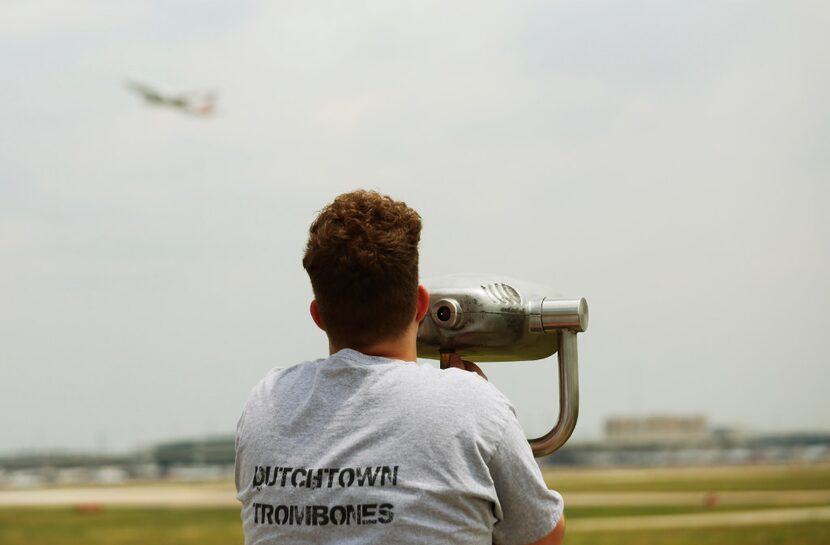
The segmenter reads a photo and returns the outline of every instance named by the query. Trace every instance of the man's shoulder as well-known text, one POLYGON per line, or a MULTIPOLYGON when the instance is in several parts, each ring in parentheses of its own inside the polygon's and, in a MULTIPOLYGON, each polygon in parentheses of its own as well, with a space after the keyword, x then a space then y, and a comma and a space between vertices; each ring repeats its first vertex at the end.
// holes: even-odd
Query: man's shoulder
POLYGON ((363 396, 372 396, 376 399, 394 400, 395 405, 403 406, 418 405, 420 413, 438 410, 444 415, 455 414, 463 420, 476 419, 485 414, 502 422, 513 408, 509 400, 491 383, 474 373, 453 368, 443 370, 427 363, 405 362, 367 356, 356 352, 345 357, 331 357, 306 361, 286 367, 274 367, 253 388, 246 403, 246 411, 254 407, 270 406, 274 403, 284 402, 309 389, 331 386, 330 381, 337 381, 337 387, 353 387, 363 396))
POLYGON ((249 406, 252 402, 273 396, 275 388, 290 388, 292 383, 302 380, 304 376, 323 360, 310 360, 287 366, 276 366, 268 370, 254 385, 251 389, 247 397, 245 405, 249 406))
POLYGON ((454 368, 444 369, 439 369, 429 365, 422 365, 423 377, 427 380, 430 387, 459 398, 465 398, 470 401, 474 399, 482 401, 489 400, 495 403, 510 405, 508 400, 492 383, 472 372, 454 368))
POLYGON ((406 396, 419 407, 421 412, 435 412, 438 417, 452 419, 474 427, 485 422, 490 433, 498 433, 514 409, 509 400, 491 383, 473 372, 452 368, 442 370, 427 364, 420 364, 401 373, 402 377, 408 375, 404 388, 412 392, 406 396))

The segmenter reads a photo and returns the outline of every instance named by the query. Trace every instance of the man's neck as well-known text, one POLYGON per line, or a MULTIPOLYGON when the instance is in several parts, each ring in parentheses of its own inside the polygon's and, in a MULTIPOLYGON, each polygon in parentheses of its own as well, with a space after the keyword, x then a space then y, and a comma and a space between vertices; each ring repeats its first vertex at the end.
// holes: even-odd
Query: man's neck
POLYGON ((417 357, 417 323, 415 327, 411 327, 406 333, 397 339, 381 341, 372 344, 368 346, 352 346, 347 343, 343 344, 337 344, 329 339, 329 353, 333 354, 343 349, 350 348, 367 355, 412 362, 416 361, 417 357))

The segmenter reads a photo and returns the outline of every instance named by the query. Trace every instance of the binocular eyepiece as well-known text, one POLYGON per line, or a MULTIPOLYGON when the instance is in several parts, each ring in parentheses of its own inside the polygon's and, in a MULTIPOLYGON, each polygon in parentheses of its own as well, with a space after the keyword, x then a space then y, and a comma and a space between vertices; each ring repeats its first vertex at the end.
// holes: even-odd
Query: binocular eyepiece
POLYGON ((450 306, 446 302, 442 302, 443 304, 438 308, 436 312, 436 316, 440 322, 449 322, 453 316, 453 312, 450 306))

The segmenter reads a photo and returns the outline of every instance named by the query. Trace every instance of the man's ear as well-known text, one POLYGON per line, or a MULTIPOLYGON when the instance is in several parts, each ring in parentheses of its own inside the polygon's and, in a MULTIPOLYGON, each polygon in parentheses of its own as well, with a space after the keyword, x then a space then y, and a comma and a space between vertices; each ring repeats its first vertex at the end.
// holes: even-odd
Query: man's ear
POLYGON ((416 321, 420 322, 423 320, 429 309, 430 296, 428 292, 424 286, 419 284, 418 287, 418 298, 416 308, 416 321))
POLYGON ((310 313, 312 318, 315 323, 322 331, 326 331, 326 327, 319 312, 318 304, 317 304, 316 299, 311 301, 310 308, 310 313))

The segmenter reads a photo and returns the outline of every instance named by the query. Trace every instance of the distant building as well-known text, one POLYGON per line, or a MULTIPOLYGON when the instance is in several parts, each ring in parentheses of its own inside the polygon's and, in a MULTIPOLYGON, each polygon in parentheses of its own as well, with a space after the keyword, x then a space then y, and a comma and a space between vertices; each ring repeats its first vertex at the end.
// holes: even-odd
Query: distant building
POLYGON ((648 415, 632 417, 612 417, 606 420, 605 427, 605 442, 610 446, 643 446, 647 445, 669 447, 692 446, 698 447, 711 445, 716 442, 716 436, 709 427, 705 415, 648 415))
POLYGON ((233 475, 235 448, 233 435, 164 442, 151 447, 122 454, 101 454, 93 452, 51 452, 20 454, 0 456, 0 486, 26 487, 47 484, 72 484, 85 483, 114 484, 134 480, 170 479, 175 480, 207 480, 226 479, 233 475))
MULTIPOLYGON (((599 441, 570 441, 560 450, 540 460, 541 464, 589 466, 666 466, 765 463, 830 463, 830 432, 813 432, 765 434, 751 434, 736 428, 711 426, 704 415, 650 415, 635 417, 612 417, 606 421, 604 438, 599 441)), ((232 478, 235 451, 233 435, 163 442, 147 448, 121 454, 106 454, 91 452, 49 452, 0 455, 0 486, 25 488, 48 485, 69 485, 85 483, 110 484, 144 480, 205 481, 232 478)))
POLYGON ((151 449, 151 459, 161 468, 162 474, 167 473, 170 469, 185 466, 209 467, 214 466, 233 466, 235 455, 235 443, 234 436, 219 436, 193 440, 183 440, 159 444, 151 449))
POLYGON ((658 414, 637 416, 616 416, 606 419, 603 438, 598 441, 570 441, 562 449, 543 459, 542 464, 597 466, 669 466, 692 465, 723 465, 753 463, 813 463, 830 461, 830 432, 801 432, 762 434, 752 433, 740 428, 728 426, 712 426, 704 415, 674 415, 658 414))

